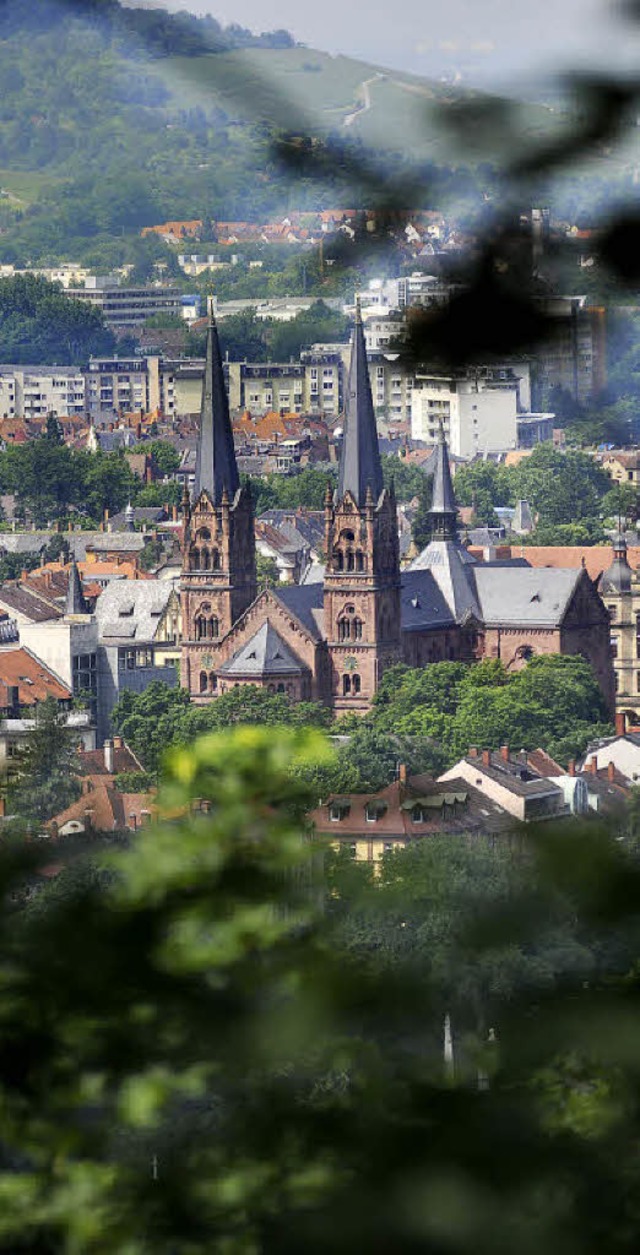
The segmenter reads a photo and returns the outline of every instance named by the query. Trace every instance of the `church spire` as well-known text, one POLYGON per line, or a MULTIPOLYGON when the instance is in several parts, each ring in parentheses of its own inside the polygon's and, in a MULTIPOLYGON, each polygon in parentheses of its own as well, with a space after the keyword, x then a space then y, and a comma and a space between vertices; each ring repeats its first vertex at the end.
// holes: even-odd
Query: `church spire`
POLYGON ((453 540, 457 538, 457 505, 452 482, 448 451, 442 423, 440 423, 438 441, 435 452, 435 461, 432 503, 429 513, 431 521, 433 539, 453 540))
POLYGON ((213 297, 208 299, 208 326, 205 370, 203 384, 199 434, 197 448, 194 490, 194 502, 198 499, 202 491, 206 491, 214 505, 220 505, 225 488, 230 500, 234 498, 240 484, 235 454, 218 334, 213 309, 213 297))
POLYGON ((345 410, 345 428, 339 474, 338 489, 338 500, 342 499, 348 491, 358 506, 364 507, 368 487, 377 503, 383 488, 383 480, 374 410, 372 399, 360 305, 357 301, 345 410))
POLYGON ((65 607, 65 614, 69 616, 82 615, 87 613, 87 608, 82 588, 82 585, 75 557, 73 557, 71 563, 65 607))

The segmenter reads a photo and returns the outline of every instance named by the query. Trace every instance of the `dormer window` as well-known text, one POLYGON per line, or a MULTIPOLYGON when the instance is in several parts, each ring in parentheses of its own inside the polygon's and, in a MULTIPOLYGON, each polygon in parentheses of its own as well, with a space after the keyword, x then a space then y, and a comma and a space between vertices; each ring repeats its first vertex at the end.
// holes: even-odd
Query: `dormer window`
POLYGON ((365 810, 365 815, 367 823, 375 823, 382 819, 388 810, 387 804, 379 800, 375 799, 367 803, 365 810))
POLYGON ((351 808, 350 803, 343 799, 335 799, 329 806, 329 818, 333 823, 341 822, 349 816, 351 808))

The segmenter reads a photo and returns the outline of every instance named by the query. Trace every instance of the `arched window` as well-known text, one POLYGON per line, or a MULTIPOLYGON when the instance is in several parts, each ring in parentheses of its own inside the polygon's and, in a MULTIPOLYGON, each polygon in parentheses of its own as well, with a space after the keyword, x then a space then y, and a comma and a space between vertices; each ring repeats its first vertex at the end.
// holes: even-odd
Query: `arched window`
POLYGON ((209 692, 212 694, 217 691, 217 678, 212 671, 209 675, 209 692))
POLYGON ((351 676, 346 673, 343 677, 342 685, 343 691, 343 696, 350 695, 351 691, 351 676))
POLYGON ((351 572, 355 570, 355 558, 353 550, 349 549, 347 552, 347 570, 351 572))
POLYGON ((356 569, 359 573, 365 571, 366 567, 365 555, 360 549, 356 553, 356 569))
POLYGON ((343 530, 340 535, 340 539, 349 542, 354 542, 355 538, 354 532, 350 530, 343 530))
POLYGON ((208 635, 210 639, 216 639, 219 635, 219 621, 217 617, 213 616, 208 621, 208 635))
POLYGON ((337 570, 342 571, 344 568, 344 555, 342 550, 339 549, 334 551, 334 564, 337 570))
POLYGON ((360 693, 361 689, 361 679, 358 674, 354 674, 351 678, 352 682, 352 691, 354 695, 360 693))
POLYGON ((209 550, 205 547, 203 547, 200 552, 200 569, 205 571, 210 569, 210 557, 209 550))
POLYGON ((196 571, 200 569, 200 553, 198 549, 193 546, 190 551, 190 569, 196 571))
POLYGON ((220 554, 218 549, 213 549, 211 553, 211 570, 219 570, 221 566, 220 554))
POLYGON ((275 685, 273 684, 269 684, 268 686, 268 690, 267 690, 269 694, 275 694, 275 685))
POLYGON ((208 678, 206 672, 202 671, 199 678, 199 685, 200 693, 202 694, 206 693, 208 684, 208 678))
POLYGON ((363 635, 363 622, 355 613, 355 606, 348 604, 344 609, 338 621, 338 638, 340 641, 357 640, 361 640, 363 635))
POLYGON ((195 617, 194 626, 195 624, 195 636, 196 640, 205 640, 209 634, 209 615, 211 608, 210 603, 203 603, 199 608, 195 617))
POLYGON ((277 688, 277 693, 280 694, 285 694, 286 691, 285 684, 281 682, 282 683, 278 683, 277 688))
POLYGON ((201 527, 196 534, 196 539, 198 542, 209 541, 211 538, 211 534, 208 528, 204 527, 201 527))

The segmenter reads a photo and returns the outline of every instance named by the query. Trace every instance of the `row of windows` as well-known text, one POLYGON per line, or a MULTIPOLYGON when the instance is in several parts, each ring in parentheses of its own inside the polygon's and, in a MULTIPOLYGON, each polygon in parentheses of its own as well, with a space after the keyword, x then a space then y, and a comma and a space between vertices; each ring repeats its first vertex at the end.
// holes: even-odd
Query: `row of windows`
POLYGON ((202 640, 212 640, 218 638, 219 634, 219 619, 215 616, 207 616, 202 614, 195 617, 195 639, 199 641, 202 640))
POLYGON ((365 572, 367 569, 367 560, 365 554, 360 550, 351 550, 335 549, 333 555, 334 568, 339 571, 350 571, 365 572))
POLYGON ((197 571, 219 570, 221 567, 221 562, 219 550, 215 549, 209 550, 205 547, 200 548, 193 546, 190 551, 190 570, 197 571))
MULTIPOLYGON (((213 695, 218 692, 218 683, 217 678, 214 672, 207 672, 203 670, 199 676, 199 692, 201 696, 206 694, 213 695)), ((286 695, 290 697, 294 697, 294 687, 292 683, 280 682, 276 684, 272 683, 267 686, 268 693, 286 695)), ((225 692, 225 686, 222 686, 222 692, 225 692)))

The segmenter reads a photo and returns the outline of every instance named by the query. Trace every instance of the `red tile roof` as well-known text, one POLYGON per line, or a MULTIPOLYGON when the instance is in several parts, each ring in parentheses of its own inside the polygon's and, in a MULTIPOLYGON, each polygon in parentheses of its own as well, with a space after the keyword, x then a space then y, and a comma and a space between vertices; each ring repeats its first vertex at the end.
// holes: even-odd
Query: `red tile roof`
POLYGON ((9 689, 17 687, 20 706, 33 706, 51 697, 58 701, 71 701, 72 693, 59 678, 28 650, 23 647, 0 652, 0 707, 10 707, 9 689))

